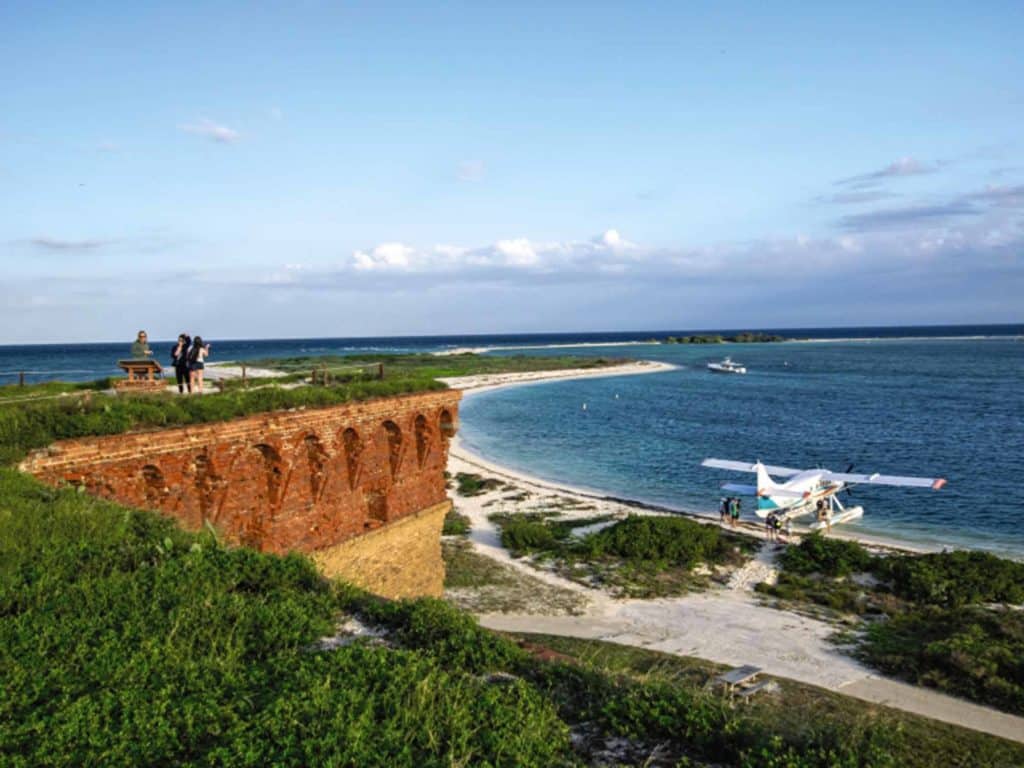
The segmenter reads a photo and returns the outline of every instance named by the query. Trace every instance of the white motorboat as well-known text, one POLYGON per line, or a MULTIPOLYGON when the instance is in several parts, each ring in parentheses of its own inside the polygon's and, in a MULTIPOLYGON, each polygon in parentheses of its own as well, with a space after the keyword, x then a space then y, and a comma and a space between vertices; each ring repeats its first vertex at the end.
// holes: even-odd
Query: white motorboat
POLYGON ((712 362, 707 364, 707 368, 712 372, 721 373, 744 374, 747 372, 744 365, 732 361, 730 357, 726 357, 721 362, 712 362))

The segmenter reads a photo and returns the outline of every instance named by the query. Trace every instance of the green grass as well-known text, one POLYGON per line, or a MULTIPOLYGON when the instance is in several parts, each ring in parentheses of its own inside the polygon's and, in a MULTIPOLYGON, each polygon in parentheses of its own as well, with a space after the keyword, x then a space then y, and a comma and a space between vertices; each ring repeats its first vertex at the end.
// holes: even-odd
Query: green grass
POLYGON ((247 361, 248 365, 293 373, 308 374, 315 368, 327 370, 338 376, 376 376, 379 364, 384 364, 385 378, 410 375, 440 378, 484 374, 543 371, 602 367, 629 362, 625 359, 573 356, 481 355, 466 353, 457 355, 405 354, 299 356, 247 361))
POLYGON ((579 539, 570 536, 573 528, 604 521, 608 516, 569 520, 558 519, 559 510, 548 512, 521 514, 496 514, 489 517, 501 527, 502 544, 516 557, 531 555, 538 564, 549 565, 563 576, 588 585, 608 589, 615 595, 637 598, 650 598, 676 595, 708 586, 710 578, 694 572, 698 566, 710 567, 741 564, 756 547, 756 540, 722 531, 716 526, 705 525, 681 517, 632 515, 621 521, 579 539))
POLYGON ((1024 752, 1018 746, 924 721, 897 720, 860 709, 805 709, 801 728, 785 694, 773 712, 736 708, 699 688, 698 662, 681 660, 690 670, 668 677, 641 659, 544 662, 509 640, 480 628, 470 616, 434 599, 391 602, 322 579, 307 560, 295 555, 280 557, 222 546, 210 532, 189 535, 158 515, 126 509, 67 489, 51 489, 10 469, 0 469, 0 677, 5 685, 0 704, 0 765, 172 765, 547 766, 591 764, 593 745, 618 736, 643 750, 659 745, 685 765, 816 766, 967 765, 1010 765, 1024 762, 1024 752), (354 615, 389 632, 386 644, 363 640, 329 651, 319 650, 318 638, 333 634, 340 618, 354 615), (587 733, 574 749, 569 733, 587 733))
POLYGON ((78 383, 54 381, 21 386, 15 385, 8 385, 0 386, 0 403, 15 401, 45 398, 63 395, 79 395, 111 388, 114 380, 108 377, 100 380, 78 383))

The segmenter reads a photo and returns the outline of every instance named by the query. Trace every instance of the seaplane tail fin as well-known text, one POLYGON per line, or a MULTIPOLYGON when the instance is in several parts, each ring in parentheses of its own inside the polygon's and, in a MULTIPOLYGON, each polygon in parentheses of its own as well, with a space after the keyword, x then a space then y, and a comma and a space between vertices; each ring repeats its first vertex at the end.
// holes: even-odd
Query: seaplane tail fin
POLYGON ((776 489, 777 485, 768 473, 768 468, 759 462, 755 466, 757 481, 757 491, 759 495, 765 495, 776 489))

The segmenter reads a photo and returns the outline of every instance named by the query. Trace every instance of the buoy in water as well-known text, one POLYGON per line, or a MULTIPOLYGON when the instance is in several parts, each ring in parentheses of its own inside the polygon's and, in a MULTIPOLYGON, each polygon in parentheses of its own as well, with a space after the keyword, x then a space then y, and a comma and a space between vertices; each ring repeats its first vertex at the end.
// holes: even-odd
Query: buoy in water
POLYGON ((587 403, 583 403, 582 406, 582 410, 586 411, 587 409, 587 403))

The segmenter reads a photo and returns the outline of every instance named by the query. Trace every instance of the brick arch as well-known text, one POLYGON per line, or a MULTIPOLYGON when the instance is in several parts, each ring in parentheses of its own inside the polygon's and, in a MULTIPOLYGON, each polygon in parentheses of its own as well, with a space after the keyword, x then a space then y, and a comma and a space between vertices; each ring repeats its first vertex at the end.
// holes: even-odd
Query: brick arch
POLYGON ((392 478, 396 477, 401 464, 403 453, 403 436, 400 427, 393 420, 386 420, 381 425, 386 435, 386 439, 388 460, 392 478))
POLYGON ((455 435, 456 431, 456 424, 452 412, 447 409, 442 409, 439 413, 438 419, 439 431, 443 440, 447 441, 455 435))
POLYGON ((152 509, 159 509, 169 492, 163 471, 155 464, 150 463, 143 466, 140 471, 143 489, 143 494, 147 508, 152 509))
POLYGON ((423 467, 430 452, 432 437, 432 431, 426 417, 422 413, 415 416, 414 423, 414 431, 418 467, 423 467))
POLYGON ((365 446, 358 432, 352 426, 343 430, 340 441, 345 463, 345 467, 350 491, 355 489, 358 484, 362 467, 362 460, 365 446))
POLYGON ((308 477, 311 499, 314 504, 319 501, 325 489, 328 471, 329 457, 328 451, 319 437, 315 432, 309 432, 302 438, 301 447, 308 469, 308 477))
POLYGON ((208 449, 203 448, 192 457, 190 469, 197 496, 200 515, 203 521, 209 520, 215 522, 219 519, 220 505, 217 498, 223 481, 213 460, 208 449))

